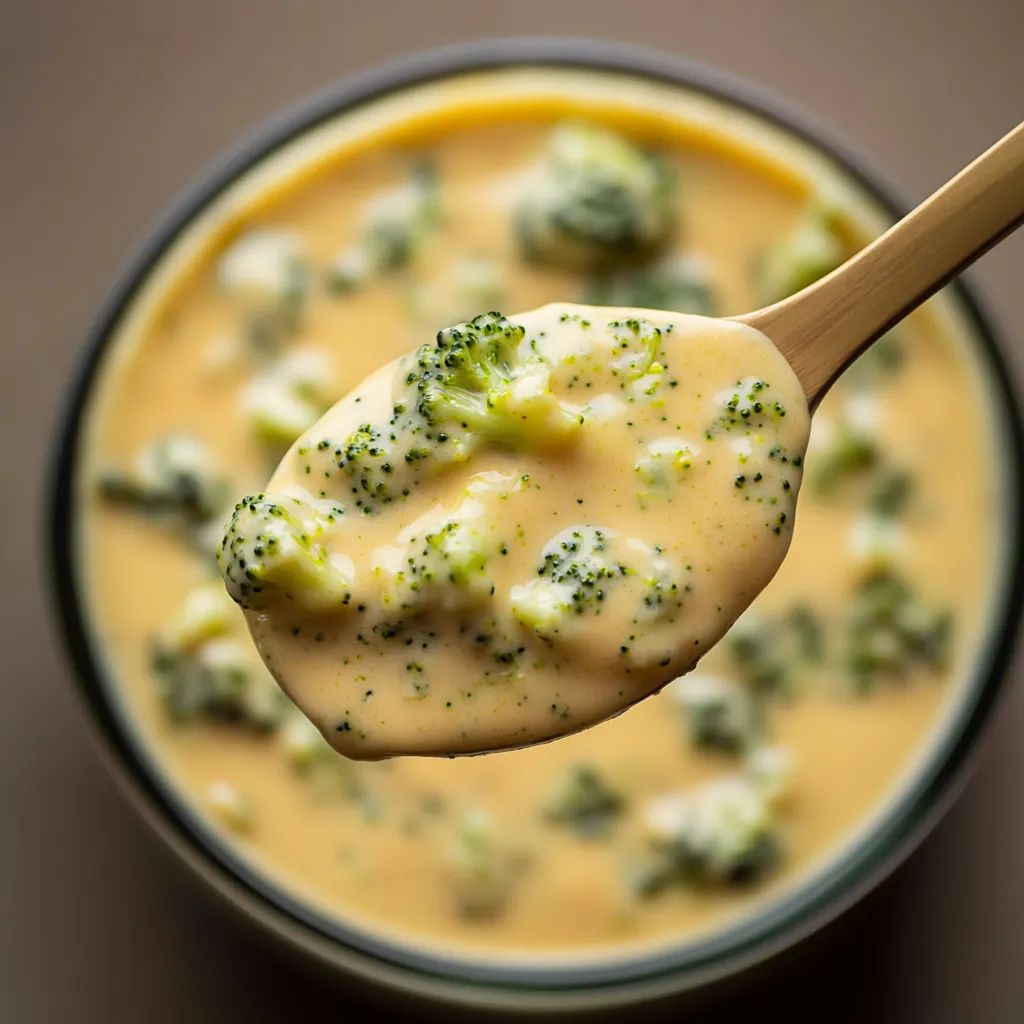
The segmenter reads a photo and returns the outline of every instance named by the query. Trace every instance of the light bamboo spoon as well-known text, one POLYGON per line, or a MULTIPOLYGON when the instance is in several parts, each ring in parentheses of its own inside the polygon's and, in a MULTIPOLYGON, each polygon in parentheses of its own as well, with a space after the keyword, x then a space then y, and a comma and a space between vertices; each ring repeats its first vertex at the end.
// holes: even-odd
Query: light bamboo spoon
POLYGON ((995 244, 1024 222, 1024 123, 1020 124, 904 218, 828 276, 783 301, 733 319, 756 328, 768 336, 787 359, 803 387, 812 412, 840 373, 868 346, 995 244))

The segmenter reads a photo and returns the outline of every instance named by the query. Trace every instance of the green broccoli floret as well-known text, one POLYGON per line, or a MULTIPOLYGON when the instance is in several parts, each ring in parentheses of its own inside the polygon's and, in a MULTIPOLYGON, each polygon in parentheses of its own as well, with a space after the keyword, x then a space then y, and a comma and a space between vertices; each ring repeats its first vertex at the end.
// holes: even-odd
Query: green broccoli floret
POLYGON ((244 404, 254 431, 259 438, 273 445, 288 446, 317 421, 337 397, 332 382, 332 368, 325 354, 316 350, 307 349, 288 352, 252 380, 244 395, 244 404))
POLYGON ((522 855, 500 839, 490 816, 482 812, 472 811, 465 814, 447 856, 448 877, 457 909, 463 917, 474 920, 494 918, 505 909, 526 863, 522 855))
POLYGON ((674 182, 667 163, 611 130, 586 124, 565 124, 554 130, 540 167, 521 195, 515 216, 519 242, 527 259, 573 271, 613 267, 651 253, 666 241, 673 226, 673 202, 674 182))
POLYGON ((479 444, 518 448, 562 445, 578 435, 583 416, 564 407, 549 387, 549 367, 523 343, 525 330, 497 313, 487 313, 439 332, 434 343, 422 346, 404 361, 404 391, 399 395, 388 423, 364 423, 339 445, 326 438, 299 454, 323 453, 352 480, 353 505, 365 514, 376 514, 385 505, 408 496, 426 475, 434 474, 444 465, 465 462, 479 444))
POLYGON ((229 594, 241 607, 260 610, 276 604, 294 601, 296 605, 315 612, 327 612, 341 608, 350 600, 350 574, 328 555, 321 542, 331 517, 343 514, 341 508, 323 514, 295 498, 258 494, 244 499, 236 505, 217 552, 217 561, 229 594))
POLYGON ((584 838, 603 838, 611 832, 618 818, 625 810, 626 802, 622 794, 608 784, 592 765, 581 764, 572 766, 567 774, 560 782, 544 806, 544 814, 547 819, 563 826, 584 838))
POLYGON ((244 311, 248 341, 258 355, 271 355, 277 352, 286 336, 297 328, 302 307, 308 292, 308 268, 297 237, 289 232, 272 228, 254 228, 245 232, 224 252, 217 266, 217 281, 222 290, 244 311))
POLYGON ((694 746, 736 753, 752 748, 760 732, 760 723, 757 705, 744 688, 730 681, 701 673, 694 673, 676 680, 670 687, 671 695, 683 714, 690 739, 694 746))
POLYGON ((130 506, 145 514, 194 529, 213 518, 223 506, 227 489, 226 483, 217 473, 208 449, 197 439, 184 435, 170 435, 154 442, 140 451, 133 470, 107 470, 100 475, 98 483, 101 494, 110 501, 130 506))
POLYGON ((415 370, 410 371, 406 382, 417 390, 416 408, 429 428, 450 427, 466 430, 483 442, 513 447, 543 443, 575 433, 581 423, 581 416, 564 408, 549 387, 549 367, 522 347, 525 330, 494 311, 438 332, 435 344, 422 346, 415 355, 415 370))
POLYGON ((885 334, 870 346, 844 373, 841 379, 844 384, 854 388, 864 388, 869 387, 894 374, 903 366, 905 359, 904 347, 901 335, 896 329, 885 334))
POLYGON ((190 646, 179 646, 174 635, 154 638, 151 650, 151 668, 165 712, 173 722, 183 724, 200 719, 243 724, 262 732, 275 730, 289 704, 283 693, 249 646, 232 638, 218 637, 190 646))
POLYGON ((635 589, 637 598, 636 622, 646 619, 670 617, 680 606, 685 586, 680 583, 659 550, 634 541, 620 545, 615 530, 589 525, 568 527, 552 538, 542 550, 542 561, 533 580, 510 588, 511 609, 518 621, 549 641, 574 616, 597 613, 608 596, 610 587, 627 580, 635 589), (621 560, 620 552, 628 561, 621 560))
POLYGON ((845 261, 846 251, 838 231, 840 220, 837 212, 821 201, 815 201, 809 204, 792 230, 760 256, 755 268, 759 300, 762 305, 770 305, 802 290, 833 271, 845 261))
POLYGON ((328 276, 328 285, 337 293, 348 293, 379 277, 407 266, 419 253, 425 242, 440 221, 440 195, 435 167, 430 161, 422 160, 414 164, 409 181, 377 197, 366 208, 362 238, 338 256, 328 276))
POLYGON ((951 612, 930 607, 919 599, 910 585, 890 568, 866 579, 857 594, 845 628, 845 656, 846 666, 854 687, 861 692, 869 690, 885 680, 900 680, 918 668, 938 669, 944 666, 948 658, 953 628, 951 612))
POLYGON ((706 267, 702 260, 690 257, 677 257, 641 267, 625 269, 614 274, 591 278, 584 290, 580 300, 584 304, 607 306, 627 306, 643 309, 670 310, 682 313, 713 317, 718 315, 719 304, 706 267))
POLYGON ((723 410, 719 418, 719 426, 729 431, 759 429, 767 422, 777 422, 786 416, 786 411, 784 405, 771 397, 771 389, 768 383, 757 377, 748 377, 737 381, 734 387, 717 395, 717 401, 723 410))
POLYGON ((736 621, 724 638, 725 649, 731 654, 737 672, 744 683, 760 694, 785 697, 793 694, 797 687, 800 670, 807 665, 822 660, 824 644, 824 629, 816 615, 804 605, 797 605, 786 613, 768 616, 752 606, 736 621))
POLYGON ((739 775, 720 778, 690 791, 668 794, 654 799, 646 807, 644 817, 657 871, 647 872, 645 896, 672 882, 704 885, 750 883, 763 876, 778 862, 780 851, 779 831, 771 800, 752 779, 739 775))
POLYGON ((824 496, 832 494, 849 478, 877 466, 880 462, 881 454, 876 440, 872 435, 844 422, 829 446, 817 459, 817 465, 812 477, 812 486, 819 495, 824 496))
POLYGON ((879 472, 868 496, 868 509, 876 515, 884 517, 895 517, 903 513, 911 502, 914 491, 914 478, 909 472, 901 467, 888 466, 879 472))

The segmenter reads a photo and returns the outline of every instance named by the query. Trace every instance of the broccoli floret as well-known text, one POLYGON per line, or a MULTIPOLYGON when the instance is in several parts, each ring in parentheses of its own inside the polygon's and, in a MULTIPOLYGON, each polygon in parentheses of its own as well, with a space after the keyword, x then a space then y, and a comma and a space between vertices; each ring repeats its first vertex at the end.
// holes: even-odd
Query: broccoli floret
POLYGON ((868 496, 868 508, 874 514, 885 517, 896 517, 903 513, 911 502, 914 490, 914 480, 911 474, 901 467, 887 466, 878 474, 868 496))
POLYGON ((256 655, 244 644, 234 639, 219 637, 191 646, 176 646, 174 634, 169 637, 157 637, 152 643, 151 668, 165 712, 172 721, 182 724, 201 719, 246 725, 263 733, 275 729, 289 703, 256 655))
POLYGON ((175 650, 183 652, 194 650, 207 641, 229 633, 239 620, 238 610, 227 594, 223 586, 216 582, 196 587, 189 592, 178 615, 163 635, 166 644, 175 650))
POLYGON ((324 353, 310 349, 289 351, 253 380, 244 393, 243 401, 254 431, 259 438, 273 445, 287 446, 314 424, 338 396, 332 383, 333 374, 330 362, 324 353))
POLYGON ((625 809, 626 802, 622 794, 608 784, 592 765, 581 764, 572 766, 566 776, 561 780, 544 807, 544 814, 547 819, 563 826, 584 838, 602 838, 608 835, 625 809))
POLYGON ((670 617, 680 606, 685 589, 657 548, 652 548, 635 540, 622 543, 614 530, 590 525, 579 525, 562 530, 545 545, 535 578, 526 583, 513 586, 510 593, 512 611, 518 621, 549 641, 575 616, 597 613, 608 596, 610 587, 626 580, 637 590, 637 608, 635 620, 670 617))
POLYGON ((837 212, 821 201, 813 201, 804 211, 794 228, 760 256, 755 268, 759 300, 762 305, 770 305, 800 291, 830 273, 843 263, 846 257, 845 247, 838 233, 840 221, 837 212))
POLYGON ((713 317, 718 315, 719 303, 711 283, 707 267, 702 260, 692 257, 676 257, 641 267, 626 269, 614 274, 591 278, 584 290, 580 301, 586 304, 604 306, 625 306, 643 309, 670 310, 682 313, 713 317))
POLYGON ((408 496, 426 475, 436 473, 443 465, 465 462, 478 444, 515 448, 563 445, 578 435, 583 416, 562 406, 550 388, 548 366, 522 343, 526 331, 497 313, 487 313, 439 332, 435 342, 422 347, 403 362, 404 383, 388 423, 364 423, 340 445, 325 439, 314 445, 351 479, 355 507, 366 514, 376 514, 385 505, 408 496))
POLYGON ((794 759, 790 749, 779 746, 760 746, 751 751, 746 760, 746 775, 771 808, 776 809, 788 800, 793 785, 794 759))
POLYGON ((506 907, 526 863, 524 857, 500 840, 490 816, 482 812, 472 811, 463 816, 459 830, 448 852, 447 862, 448 874, 456 906, 461 915, 472 920, 488 919, 499 915, 506 907))
POLYGON ((673 178, 667 163, 609 129, 583 124, 565 124, 554 130, 540 166, 521 195, 516 212, 517 233, 524 255, 530 260, 574 271, 613 267, 653 252, 667 240, 673 225, 673 178))
POLYGON ((573 434, 581 424, 581 416, 564 408, 549 388, 549 368, 522 348, 524 329, 494 311, 438 332, 435 344, 421 347, 416 354, 416 370, 409 373, 409 383, 417 389, 417 410, 429 427, 450 426, 468 431, 484 442, 509 446, 549 443, 551 439, 573 434))
POLYGON ((107 470, 100 475, 98 483, 101 494, 109 501, 127 505, 155 518, 170 521, 187 528, 195 529, 215 516, 222 508, 227 490, 226 484, 216 471, 208 449, 197 439, 184 435, 171 435, 157 440, 140 451, 132 470, 107 470))
POLYGON ((827 496, 835 493, 846 480, 878 466, 881 458, 881 452, 873 435, 845 422, 838 430, 830 445, 817 459, 817 466, 812 478, 812 486, 818 495, 827 496))
POLYGON ((341 252, 329 273, 328 284, 337 293, 351 292, 378 277, 405 267, 418 255, 425 242, 440 220, 440 196, 434 164, 422 159, 414 164, 409 181, 379 196, 369 204, 365 212, 362 237, 358 242, 341 252))
POLYGON ((891 569, 868 577, 857 594, 845 628, 845 657, 847 669, 855 689, 862 692, 870 690, 886 679, 899 681, 920 667, 935 670, 944 666, 948 658, 953 628, 951 612, 930 607, 921 601, 907 582, 891 569))
POLYGON ((247 319, 246 328, 249 341, 254 351, 261 355, 269 355, 277 352, 286 335, 297 328, 302 307, 308 291, 308 268, 297 237, 289 232, 270 228, 257 228, 245 232, 222 255, 217 267, 217 282, 227 295, 241 307, 247 319))
POLYGON ((748 377, 736 382, 734 387, 715 396, 717 403, 723 410, 719 418, 719 425, 729 431, 759 429, 767 422, 777 422, 786 416, 786 411, 784 405, 771 397, 771 389, 768 383, 757 377, 748 377))
POLYGON ((820 661, 823 655, 824 631, 820 622, 811 610, 802 605, 797 605, 786 613, 768 616, 753 606, 743 613, 726 635, 723 646, 731 655, 737 672, 744 683, 760 694, 787 697, 796 691, 800 671, 806 664, 820 661))
POLYGON ((671 493, 673 485, 685 479, 693 467, 700 449, 676 437, 667 436, 651 441, 647 446, 647 454, 641 457, 634 465, 634 470, 642 482, 648 487, 659 491, 671 493))
POLYGON ((232 831, 243 835, 253 831, 254 821, 251 802, 233 785, 223 780, 219 780, 211 784, 207 792, 207 802, 210 809, 222 824, 232 831))
POLYGON ((777 863, 780 851, 780 838, 771 803, 761 789, 750 779, 740 775, 721 778, 690 791, 668 794, 654 799, 646 806, 644 818, 653 851, 662 865, 664 882, 677 881, 693 884, 744 884, 760 878, 777 863))
POLYGON ((244 499, 236 505, 217 552, 217 561, 229 594, 243 608, 260 610, 276 604, 291 602, 312 612, 331 612, 347 604, 350 599, 351 572, 337 559, 332 559, 323 546, 324 534, 331 517, 342 514, 341 508, 324 514, 298 499, 258 494, 244 499))
POLYGON ((757 706, 748 692, 734 682, 701 673, 694 673, 675 680, 669 689, 672 697, 682 712, 690 739, 694 746, 716 749, 735 754, 750 748, 760 733, 760 724, 757 706))
POLYGON ((843 383, 854 388, 864 388, 869 387, 894 374, 904 365, 905 355, 902 337, 898 331, 894 330, 888 332, 872 344, 844 373, 842 377, 843 383))

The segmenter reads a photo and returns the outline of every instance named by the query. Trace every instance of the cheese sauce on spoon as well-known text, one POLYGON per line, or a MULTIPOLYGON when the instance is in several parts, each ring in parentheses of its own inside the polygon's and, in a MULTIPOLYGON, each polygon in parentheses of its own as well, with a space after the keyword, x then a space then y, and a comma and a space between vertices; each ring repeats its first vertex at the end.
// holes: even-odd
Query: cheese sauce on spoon
POLYGON ((692 668, 773 577, 788 550, 810 422, 802 387, 768 337, 743 324, 682 314, 554 304, 508 319, 492 313, 439 333, 437 341, 382 368, 333 407, 291 447, 263 493, 238 504, 217 556, 230 593, 243 607, 261 655, 281 686, 338 750, 350 758, 483 752, 549 740, 607 719, 692 668))

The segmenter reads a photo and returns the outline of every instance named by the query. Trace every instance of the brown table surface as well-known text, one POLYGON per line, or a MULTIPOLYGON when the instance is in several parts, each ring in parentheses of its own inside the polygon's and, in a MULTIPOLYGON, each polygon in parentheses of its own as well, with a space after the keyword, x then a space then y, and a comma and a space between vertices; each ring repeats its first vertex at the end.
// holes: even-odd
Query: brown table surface
MULTIPOLYGON (((351 1013, 353 1006, 303 979, 221 919, 150 837, 102 769, 89 738, 49 623, 40 561, 41 469, 62 387, 85 324, 124 257, 172 196, 237 135, 317 85, 409 50, 461 39, 504 34, 579 33, 653 44, 724 67, 789 96, 838 129, 920 198, 1024 116, 1024 5, 1018 0, 805 0, 618 0, 525 0, 504 4, 475 0, 236 0, 0 0, 0 434, 9 453, 0 499, 7 532, 0 547, 0 623, 5 703, 0 719, 2 753, 0 1018, 6 1022, 267 1021, 351 1013)), ((1004 702, 966 791, 939 829, 838 937, 822 944, 803 968, 721 1007, 726 1022, 771 1009, 796 1021, 1007 1022, 1024 1020, 1024 746, 1024 688, 1017 684, 1004 702)), ((982 260, 975 273, 1015 345, 1018 371, 1024 354, 1024 231, 982 260)))

